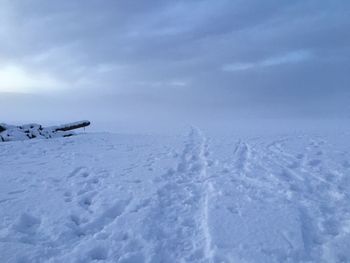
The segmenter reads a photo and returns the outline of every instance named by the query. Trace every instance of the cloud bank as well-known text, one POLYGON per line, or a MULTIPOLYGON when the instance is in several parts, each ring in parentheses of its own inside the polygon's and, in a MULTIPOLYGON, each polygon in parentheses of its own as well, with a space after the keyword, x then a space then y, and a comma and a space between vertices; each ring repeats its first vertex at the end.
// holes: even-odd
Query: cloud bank
POLYGON ((21 100, 55 101, 55 108, 39 103, 28 103, 38 119, 44 119, 50 115, 67 119, 72 110, 76 116, 83 112, 99 120, 111 118, 116 120, 149 119, 161 115, 165 118, 184 118, 190 116, 195 119, 205 116, 220 116, 231 118, 253 118, 336 117, 347 117, 349 96, 350 38, 348 31, 350 27, 350 1, 318 1, 314 0, 282 1, 277 0, 257 1, 230 0, 208 1, 189 0, 105 1, 89 0, 55 1, 33 0, 0 0, 0 100, 5 101, 0 106, 0 112, 10 112, 13 119, 28 119, 28 108, 21 108, 21 100), (17 106, 9 109, 8 104, 17 106))

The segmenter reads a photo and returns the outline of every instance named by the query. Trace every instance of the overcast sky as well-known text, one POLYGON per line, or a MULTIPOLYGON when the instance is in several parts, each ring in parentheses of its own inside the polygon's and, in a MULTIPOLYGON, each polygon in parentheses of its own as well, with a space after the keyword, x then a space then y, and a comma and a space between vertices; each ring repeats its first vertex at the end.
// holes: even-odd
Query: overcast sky
POLYGON ((257 118, 338 118, 349 117, 350 103, 350 1, 346 0, 263 0, 185 0, 181 1, 169 0, 108 0, 73 0, 59 1, 37 0, 0 0, 0 117, 5 121, 67 121, 79 119, 106 120, 125 122, 140 120, 169 119, 228 118, 232 119, 257 118))

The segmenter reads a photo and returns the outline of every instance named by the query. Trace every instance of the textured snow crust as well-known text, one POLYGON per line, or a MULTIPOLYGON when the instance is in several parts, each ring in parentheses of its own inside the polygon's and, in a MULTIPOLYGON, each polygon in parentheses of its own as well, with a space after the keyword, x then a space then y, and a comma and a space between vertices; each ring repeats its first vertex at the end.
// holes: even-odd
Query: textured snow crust
POLYGON ((75 137, 0 143, 0 262, 198 262, 350 262, 350 171, 349 134, 341 133, 335 135, 303 133, 268 136, 223 136, 207 135, 199 129, 191 129, 188 134, 172 136, 98 134, 79 135, 75 137))

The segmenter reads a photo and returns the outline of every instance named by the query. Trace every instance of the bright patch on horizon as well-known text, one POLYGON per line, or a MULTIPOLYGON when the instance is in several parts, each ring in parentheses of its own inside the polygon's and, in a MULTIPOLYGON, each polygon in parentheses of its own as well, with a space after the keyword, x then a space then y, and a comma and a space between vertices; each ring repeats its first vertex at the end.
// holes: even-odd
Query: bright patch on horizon
POLYGON ((8 66, 0 67, 0 92, 7 92, 28 93, 32 93, 49 90, 56 89, 62 87, 62 83, 45 73, 32 73, 27 71, 20 67, 12 65, 8 66))

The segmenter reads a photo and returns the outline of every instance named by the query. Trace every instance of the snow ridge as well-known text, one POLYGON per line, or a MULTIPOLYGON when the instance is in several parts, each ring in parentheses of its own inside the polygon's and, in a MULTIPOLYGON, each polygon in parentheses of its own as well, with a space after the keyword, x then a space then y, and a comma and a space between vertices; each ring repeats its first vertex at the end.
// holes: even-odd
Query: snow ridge
POLYGON ((163 175, 164 184, 157 192, 156 202, 154 203, 150 218, 153 222, 149 233, 149 237, 155 245, 150 262, 212 262, 211 238, 209 228, 209 214, 208 205, 210 201, 210 193, 212 189, 207 176, 207 160, 208 152, 205 138, 198 129, 192 128, 179 161, 175 169, 170 169, 167 173, 163 175))

